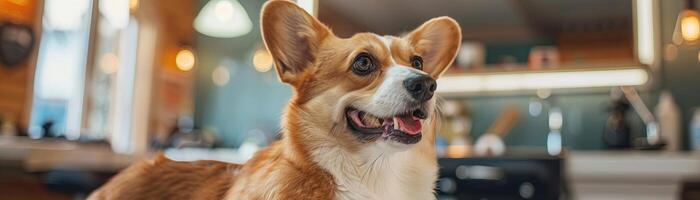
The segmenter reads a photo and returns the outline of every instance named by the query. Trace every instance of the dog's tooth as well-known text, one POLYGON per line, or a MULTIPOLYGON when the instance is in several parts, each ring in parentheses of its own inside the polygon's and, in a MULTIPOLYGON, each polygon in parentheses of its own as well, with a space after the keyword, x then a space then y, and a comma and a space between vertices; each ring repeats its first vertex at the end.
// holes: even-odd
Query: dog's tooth
POLYGON ((368 126, 372 127, 376 127, 382 124, 379 123, 379 118, 369 115, 365 115, 365 124, 368 126))
POLYGON ((400 128, 400 126, 397 118, 395 116, 393 119, 394 124, 393 122, 394 128, 395 130, 399 130, 400 128))
POLYGON ((363 123, 368 126, 371 127, 377 127, 381 125, 380 119, 374 116, 367 114, 366 114, 363 120, 363 123))

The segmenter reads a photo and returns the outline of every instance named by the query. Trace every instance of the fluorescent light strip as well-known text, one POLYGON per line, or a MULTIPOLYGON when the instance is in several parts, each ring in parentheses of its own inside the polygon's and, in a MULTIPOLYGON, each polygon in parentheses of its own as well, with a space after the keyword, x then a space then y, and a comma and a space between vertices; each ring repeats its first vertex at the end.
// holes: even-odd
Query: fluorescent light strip
POLYGON ((450 75, 439 78, 437 92, 440 93, 462 93, 477 92, 502 91, 545 89, 578 88, 597 87, 620 86, 629 86, 645 84, 649 78, 646 70, 642 69, 609 69, 607 70, 582 71, 535 72, 512 74, 478 74, 450 75))
POLYGON ((637 55, 640 63, 648 65, 652 65, 655 60, 654 44, 655 46, 654 35, 654 15, 653 0, 636 0, 636 9, 637 47, 637 55))

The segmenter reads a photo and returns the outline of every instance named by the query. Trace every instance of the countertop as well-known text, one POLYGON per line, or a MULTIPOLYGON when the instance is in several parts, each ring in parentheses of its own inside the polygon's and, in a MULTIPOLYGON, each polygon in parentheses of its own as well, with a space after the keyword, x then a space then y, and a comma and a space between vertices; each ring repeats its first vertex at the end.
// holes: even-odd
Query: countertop
POLYGON ((567 176, 574 198, 580 200, 594 200, 633 199, 637 200, 678 199, 682 182, 687 179, 693 179, 700 178, 700 153, 694 152, 637 151, 573 151, 567 157, 566 166, 567 176))
POLYGON ((45 139, 37 140, 21 137, 12 137, 2 136, 0 139, 0 167, 12 167, 21 168, 28 172, 38 172, 63 169, 70 170, 79 170, 99 172, 116 172, 143 158, 148 157, 148 155, 127 155, 114 153, 108 144, 86 144, 73 141, 58 139, 45 139))
MULTIPOLYGON (((700 178, 700 153, 696 152, 636 151, 568 151, 565 155, 565 176, 574 198, 581 200, 594 199, 598 200, 613 199, 676 199, 679 192, 682 181, 688 179, 700 178)), ((29 172, 40 172, 61 169, 101 172, 116 172, 139 160, 152 156, 152 154, 144 155, 126 155, 113 153, 108 144, 86 144, 65 140, 51 139, 33 140, 28 138, 14 137, 0 137, 0 167, 11 167, 20 168, 29 172)), ((253 154, 230 149, 169 149, 164 152, 171 159, 184 161, 199 160, 217 160, 235 163, 242 163, 253 154)))

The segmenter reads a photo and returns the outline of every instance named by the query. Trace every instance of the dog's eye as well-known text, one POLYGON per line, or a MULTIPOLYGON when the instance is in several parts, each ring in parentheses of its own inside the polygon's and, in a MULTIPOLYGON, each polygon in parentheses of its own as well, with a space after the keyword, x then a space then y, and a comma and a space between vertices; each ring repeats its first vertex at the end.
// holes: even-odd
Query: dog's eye
POLYGON ((366 53, 362 53, 357 56, 353 62, 352 66, 352 70, 355 74, 363 76, 368 74, 372 72, 375 68, 375 66, 374 61, 373 61, 371 56, 366 53))
POLYGON ((423 69, 423 61, 421 57, 417 56, 413 56, 411 59, 411 66, 416 69, 421 70, 423 69))

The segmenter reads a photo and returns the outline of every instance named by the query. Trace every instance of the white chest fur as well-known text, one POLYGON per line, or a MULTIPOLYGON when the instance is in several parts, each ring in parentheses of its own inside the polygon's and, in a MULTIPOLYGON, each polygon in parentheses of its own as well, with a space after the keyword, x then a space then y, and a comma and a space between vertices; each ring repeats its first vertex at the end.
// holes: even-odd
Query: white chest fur
POLYGON ((384 142, 378 142, 371 147, 365 149, 357 155, 353 155, 343 150, 336 148, 329 148, 322 152, 316 151, 316 159, 319 164, 334 176, 337 186, 336 199, 342 200, 357 199, 418 199, 422 200, 435 198, 433 191, 434 185, 437 175, 437 167, 434 161, 420 155, 417 148, 398 151, 396 145, 384 142))

